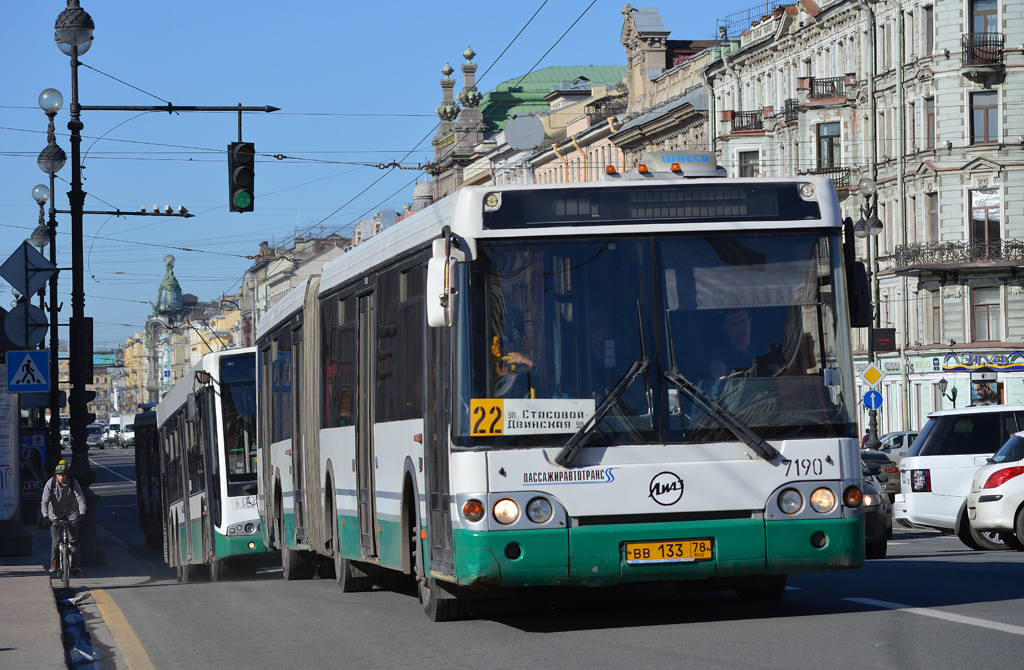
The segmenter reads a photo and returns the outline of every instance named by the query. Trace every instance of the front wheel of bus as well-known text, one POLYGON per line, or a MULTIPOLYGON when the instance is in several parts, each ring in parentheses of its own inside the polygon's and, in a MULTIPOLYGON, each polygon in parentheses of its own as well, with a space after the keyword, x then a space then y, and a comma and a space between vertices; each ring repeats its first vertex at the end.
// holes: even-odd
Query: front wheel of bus
POLYGON ((210 573, 210 582, 221 582, 229 580, 231 578, 232 574, 231 564, 221 560, 213 560, 209 563, 210 573))
POLYGON ((424 610, 430 620, 434 622, 441 622, 456 621, 466 618, 470 611, 470 601, 465 598, 461 598, 443 592, 436 579, 429 577, 418 579, 420 599, 424 606, 424 610))
POLYGON ((736 592, 740 599, 747 602, 764 602, 780 600, 784 596, 788 575, 777 575, 775 576, 770 576, 757 580, 757 582, 742 588, 737 588, 736 592))

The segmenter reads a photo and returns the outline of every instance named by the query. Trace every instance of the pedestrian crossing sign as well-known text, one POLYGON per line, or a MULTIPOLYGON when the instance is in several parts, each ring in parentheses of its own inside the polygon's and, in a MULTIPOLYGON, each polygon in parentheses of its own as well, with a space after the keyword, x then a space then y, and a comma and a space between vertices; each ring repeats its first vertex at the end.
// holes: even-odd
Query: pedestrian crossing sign
POLYGON ((31 350, 29 351, 10 351, 6 353, 7 373, 7 393, 23 393, 46 392, 50 390, 49 369, 49 350, 31 350))

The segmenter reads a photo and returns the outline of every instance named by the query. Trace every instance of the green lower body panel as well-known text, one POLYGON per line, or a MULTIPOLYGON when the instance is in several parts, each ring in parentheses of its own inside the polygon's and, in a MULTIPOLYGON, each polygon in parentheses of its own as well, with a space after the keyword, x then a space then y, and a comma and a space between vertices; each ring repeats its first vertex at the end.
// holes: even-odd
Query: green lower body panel
POLYGON ((760 519, 718 520, 684 522, 586 525, 567 529, 482 532, 456 530, 453 537, 456 580, 461 585, 501 586, 505 587, 571 585, 604 586, 622 583, 713 579, 763 575, 802 573, 862 566, 864 559, 864 535, 863 518, 777 521, 766 522, 760 519), (643 561, 634 564, 626 563, 625 544, 638 542, 673 543, 680 547, 685 541, 706 539, 713 552, 697 560, 688 556, 675 562, 643 561))
POLYGON ((216 533, 214 537, 214 549, 215 557, 219 560, 231 559, 238 557, 252 556, 264 554, 269 551, 262 541, 259 535, 241 535, 227 536, 216 533), (254 545, 250 548, 250 543, 254 545))

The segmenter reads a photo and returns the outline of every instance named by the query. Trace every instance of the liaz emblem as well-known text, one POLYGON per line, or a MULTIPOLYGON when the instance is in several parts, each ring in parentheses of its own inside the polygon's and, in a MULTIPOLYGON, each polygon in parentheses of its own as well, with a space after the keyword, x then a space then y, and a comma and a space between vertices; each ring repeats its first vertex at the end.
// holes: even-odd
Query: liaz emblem
POLYGON ((664 506, 670 506, 678 502, 681 498, 683 494, 684 486, 683 480, 677 475, 671 472, 661 472, 652 479, 649 486, 649 497, 658 504, 664 506))

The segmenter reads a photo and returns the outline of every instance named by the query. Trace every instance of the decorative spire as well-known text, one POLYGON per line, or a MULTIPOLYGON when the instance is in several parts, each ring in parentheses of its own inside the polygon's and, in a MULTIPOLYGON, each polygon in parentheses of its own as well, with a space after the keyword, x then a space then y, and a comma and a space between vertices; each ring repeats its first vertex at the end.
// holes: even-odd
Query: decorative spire
POLYGON ((158 292, 158 300, 154 310, 156 314, 177 313, 181 312, 183 308, 183 296, 181 288, 173 270, 175 259, 173 255, 167 255, 164 259, 166 270, 158 292))
POLYGON ((455 71, 446 60, 446 65, 440 70, 444 76, 440 83, 443 93, 443 97, 442 104, 434 110, 442 122, 451 122, 455 120, 459 114, 460 110, 453 97, 453 89, 456 82, 449 76, 455 71))
POLYGON ((458 100, 467 108, 476 108, 480 103, 483 96, 478 91, 475 85, 475 72, 478 66, 472 63, 472 58, 476 55, 468 44, 467 49, 461 55, 468 61, 461 66, 464 78, 464 86, 458 100))

